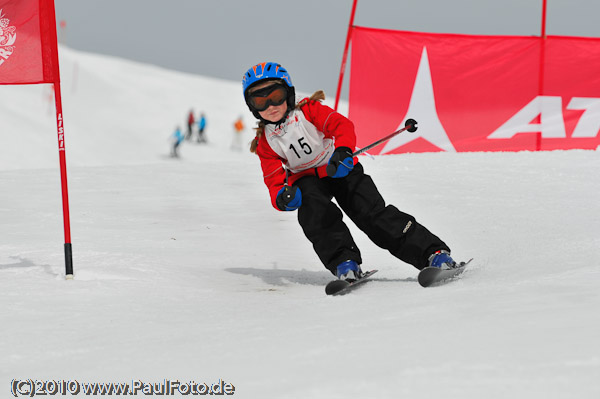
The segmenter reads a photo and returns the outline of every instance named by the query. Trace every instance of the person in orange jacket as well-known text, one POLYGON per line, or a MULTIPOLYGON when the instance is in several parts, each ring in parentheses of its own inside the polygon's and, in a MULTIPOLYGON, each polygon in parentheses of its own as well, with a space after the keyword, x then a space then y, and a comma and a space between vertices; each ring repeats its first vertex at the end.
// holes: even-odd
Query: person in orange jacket
POLYGON ((354 156, 356 138, 353 122, 319 101, 325 99, 322 90, 296 103, 295 90, 288 71, 279 64, 265 61, 252 67, 244 74, 242 83, 245 102, 259 122, 250 150, 259 156, 263 177, 270 194, 272 205, 280 211, 298 211, 298 221, 324 266, 341 280, 355 280, 362 276, 360 251, 343 219, 342 211, 377 245, 420 270, 428 266, 448 268, 456 266, 450 255, 450 249, 443 241, 424 227, 412 216, 386 204, 370 176, 365 174, 362 166, 354 156), (326 170, 328 165, 333 165, 335 172, 330 178, 326 170), (336 198, 337 206, 331 199, 336 198))
POLYGON ((234 123, 234 134, 231 146, 232 151, 233 150, 240 151, 242 148, 242 135, 245 127, 243 121, 242 116, 239 116, 234 123))

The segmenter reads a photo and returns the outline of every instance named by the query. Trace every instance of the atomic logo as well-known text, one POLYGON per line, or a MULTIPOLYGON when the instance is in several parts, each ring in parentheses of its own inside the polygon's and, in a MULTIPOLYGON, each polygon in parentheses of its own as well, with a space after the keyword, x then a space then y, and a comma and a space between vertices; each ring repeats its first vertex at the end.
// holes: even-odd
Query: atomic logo
POLYGON ((424 46, 408 109, 398 128, 399 129, 404 128, 404 121, 409 118, 413 118, 418 122, 419 128, 415 133, 397 135, 386 143, 380 154, 384 154, 392 151, 420 137, 426 140, 439 148, 449 152, 456 152, 439 118, 437 113, 428 57, 426 48, 424 46))
POLYGON ((10 26, 10 20, 3 15, 3 10, 0 9, 0 66, 11 56, 15 49, 14 44, 16 40, 16 29, 14 26, 10 26))

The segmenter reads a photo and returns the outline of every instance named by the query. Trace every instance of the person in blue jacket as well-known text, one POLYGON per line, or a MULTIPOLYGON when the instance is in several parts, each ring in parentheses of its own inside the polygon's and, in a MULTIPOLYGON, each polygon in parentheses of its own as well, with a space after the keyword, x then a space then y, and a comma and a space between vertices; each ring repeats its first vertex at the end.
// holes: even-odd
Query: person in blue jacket
POLYGON ((204 136, 204 131, 206 127, 206 121, 205 114, 201 112, 199 120, 198 121, 198 142, 200 143, 204 143, 207 141, 205 135, 204 136))
POLYGON ((171 155, 173 157, 179 157, 178 148, 183 140, 184 140, 184 136, 179 126, 177 126, 174 132, 171 136, 171 144, 172 142, 171 155))

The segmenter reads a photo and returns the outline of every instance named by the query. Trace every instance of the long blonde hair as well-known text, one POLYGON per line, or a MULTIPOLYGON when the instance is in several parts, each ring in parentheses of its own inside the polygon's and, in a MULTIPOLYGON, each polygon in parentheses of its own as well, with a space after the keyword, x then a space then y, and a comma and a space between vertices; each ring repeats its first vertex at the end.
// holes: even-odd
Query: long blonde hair
MULTIPOLYGON (((257 134, 250 144, 250 152, 255 153, 257 148, 260 137, 264 134, 264 130, 265 124, 263 121, 259 121, 258 125, 255 129, 257 134)), ((321 89, 312 94, 310 98, 306 98, 301 101, 297 104, 296 103, 295 109, 298 109, 305 105, 309 101, 321 101, 325 99, 325 94, 321 89)))

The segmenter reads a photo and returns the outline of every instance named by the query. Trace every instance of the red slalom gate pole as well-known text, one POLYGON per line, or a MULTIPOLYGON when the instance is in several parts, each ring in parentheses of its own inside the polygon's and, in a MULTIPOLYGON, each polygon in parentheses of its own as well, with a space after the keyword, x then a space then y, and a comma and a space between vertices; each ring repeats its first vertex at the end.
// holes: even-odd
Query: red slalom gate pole
POLYGON ((60 82, 56 82, 52 85, 54 86, 57 123, 57 132, 59 155, 61 182, 63 213, 64 234, 65 240, 64 248, 65 258, 65 269, 66 279, 73 279, 73 270, 72 251, 70 227, 70 219, 69 206, 66 162, 63 119, 62 112, 62 107, 60 82))
POLYGON ((39 0, 40 20, 40 27, 42 46, 48 48, 43 52, 44 74, 44 82, 53 84, 55 99, 57 130, 61 183, 64 232, 65 276, 67 280, 73 279, 73 268, 71 238, 67 176, 65 150, 64 127, 61 92, 56 23, 56 16, 54 4, 54 0, 39 0))
POLYGON ((341 88, 344 76, 345 69, 346 65, 347 55, 351 38, 352 29, 357 3, 358 0, 354 0, 350 18, 350 19, 343 56, 340 73, 336 95, 334 110, 338 109, 339 100, 341 93, 341 88))
MULTIPOLYGON (((542 18, 541 23, 540 46, 540 51, 539 74, 539 84, 538 89, 539 95, 543 95, 544 89, 544 82, 545 60, 546 31, 546 22, 547 4, 547 0, 543 0, 542 5, 542 18)), ((540 131, 536 136, 536 151, 540 151, 542 147, 542 134, 540 131)))

